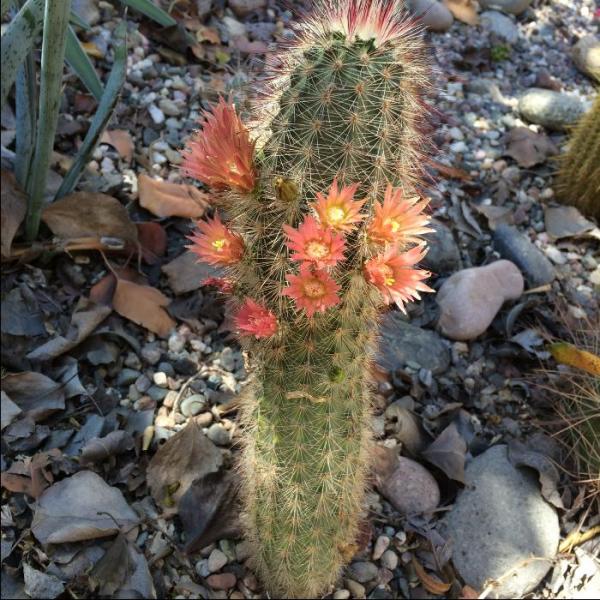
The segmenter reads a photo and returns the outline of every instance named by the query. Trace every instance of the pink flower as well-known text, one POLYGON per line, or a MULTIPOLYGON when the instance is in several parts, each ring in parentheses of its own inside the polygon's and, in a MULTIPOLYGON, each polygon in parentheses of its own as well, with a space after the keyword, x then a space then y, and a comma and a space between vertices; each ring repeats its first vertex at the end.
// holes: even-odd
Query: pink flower
POLYGON ((188 237, 192 243, 188 247, 190 251, 198 255, 203 262, 214 265, 230 265, 238 263, 242 257, 244 252, 244 245, 241 237, 224 226, 217 214, 214 219, 205 221, 197 221, 198 230, 188 237))
POLYGON ((337 294, 340 287, 326 271, 322 270, 314 270, 306 263, 300 264, 300 271, 299 275, 288 274, 286 276, 289 286, 283 290, 282 294, 293 299, 297 307, 304 308, 308 317, 312 317, 315 312, 324 312, 330 307, 338 304, 340 300, 337 294))
POLYGON ((377 202, 374 207, 375 214, 368 230, 369 239, 377 243, 387 243, 404 246, 408 243, 421 241, 420 235, 434 231, 426 226, 430 220, 423 212, 427 206, 427 202, 416 197, 404 199, 401 188, 394 188, 388 184, 385 194, 383 204, 377 202))
POLYGON ((289 239, 288 248, 295 253, 291 255, 291 259, 297 261, 308 262, 319 268, 331 267, 344 258, 343 254, 345 247, 343 236, 321 226, 313 216, 307 216, 297 230, 287 225, 282 226, 289 239))
POLYGON ((254 143, 250 141, 249 134, 236 112, 234 105, 220 98, 219 103, 213 107, 213 112, 203 111, 202 129, 194 133, 188 142, 184 152, 182 169, 183 173, 217 189, 235 188, 243 192, 250 192, 255 187, 256 175, 253 163, 254 143))
POLYGON ((413 268, 424 256, 426 252, 424 245, 414 247, 403 253, 398 253, 397 248, 392 246, 382 253, 372 258, 365 263, 364 271, 366 280, 377 288, 381 293, 386 304, 395 303, 405 313, 404 303, 420 298, 419 291, 428 292, 434 291, 422 282, 431 275, 428 271, 413 268))
POLYGON ((278 330, 278 323, 274 314, 263 306, 250 298, 246 298, 243 304, 238 311, 235 320, 236 325, 242 334, 253 335, 256 339, 269 337, 273 336, 278 330))
POLYGON ((343 233, 347 233, 353 230, 357 223, 361 222, 365 217, 360 211, 366 200, 354 201, 353 197, 359 184, 355 184, 338 189, 337 179, 334 180, 326 198, 321 193, 317 193, 317 201, 313 206, 317 214, 322 225, 343 233))

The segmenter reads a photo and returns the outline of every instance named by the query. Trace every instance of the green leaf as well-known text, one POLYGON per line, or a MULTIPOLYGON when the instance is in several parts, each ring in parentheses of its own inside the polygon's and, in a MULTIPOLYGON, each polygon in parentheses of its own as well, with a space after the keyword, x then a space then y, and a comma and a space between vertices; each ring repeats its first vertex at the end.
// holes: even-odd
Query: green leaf
POLYGON ((72 11, 71 10, 70 17, 70 22, 78 27, 79 27, 85 31, 87 31, 91 30, 91 26, 79 16, 76 12, 72 11))
POLYGON ((150 0, 121 0, 121 3, 143 14, 159 24, 166 27, 173 26, 178 23, 166 12, 157 6, 150 0))
POLYGON ((44 0, 28 0, 7 27, 5 32, 2 36, 1 51, 1 57, 2 73, 0 89, 0 106, 3 107, 11 87, 15 81, 18 69, 24 61, 41 29, 44 7, 44 0))
POLYGON ((39 102, 38 137, 30 172, 28 191, 30 201, 25 230, 28 239, 33 240, 37 236, 40 220, 43 198, 46 191, 47 178, 54 142, 62 94, 62 85, 63 67, 71 0, 63 0, 59 2, 46 2, 43 20, 43 34, 39 102))
POLYGON ((65 53, 65 59, 69 65, 96 99, 99 103, 103 93, 103 88, 101 83, 91 61, 79 41, 73 29, 69 26, 67 34, 67 39, 65 53))
POLYGON ((4 17, 10 6, 11 2, 11 0, 1 0, 0 9, 0 17, 4 17))
POLYGON ((115 40, 114 63, 97 110, 93 118, 88 131, 76 156, 59 189, 56 194, 55 200, 71 193, 74 189, 100 138, 111 116, 125 79, 127 50, 126 37, 126 22, 121 22, 114 31, 113 38, 115 40))
POLYGON ((15 104, 16 120, 15 176, 22 188, 25 190, 29 176, 31 160, 35 146, 37 113, 37 97, 36 70, 33 52, 29 52, 24 62, 19 69, 16 82, 16 100, 15 104))

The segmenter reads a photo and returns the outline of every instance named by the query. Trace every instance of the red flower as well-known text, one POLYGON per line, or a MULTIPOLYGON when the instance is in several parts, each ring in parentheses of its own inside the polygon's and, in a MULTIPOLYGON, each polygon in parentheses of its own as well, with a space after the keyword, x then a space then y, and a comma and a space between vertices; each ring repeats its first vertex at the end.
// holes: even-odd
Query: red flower
POLYGON ((278 323, 274 314, 264 307, 250 298, 246 298, 243 305, 239 309, 235 318, 236 325, 242 334, 254 335, 257 339, 261 338, 270 337, 276 333, 278 329, 278 323))
POLYGON ((322 225, 333 229, 340 232, 347 233, 353 230, 356 224, 364 219, 365 215, 359 213, 366 200, 356 201, 352 200, 358 184, 344 187, 339 191, 337 181, 338 180, 334 179, 327 197, 317 192, 317 203, 313 205, 322 225))
POLYGON ((343 254, 345 247, 343 236, 321 226, 313 216, 307 216, 297 230, 287 225, 282 226, 289 239, 288 248, 296 253, 291 255, 291 260, 308 262, 319 268, 331 267, 344 258, 343 254))
POLYGON ((305 309, 307 316, 312 317, 315 312, 324 312, 328 308, 341 302, 337 294, 340 287, 325 270, 312 270, 308 264, 304 263, 300 265, 300 271, 299 275, 288 274, 286 276, 289 286, 283 290, 282 294, 290 297, 294 300, 297 307, 305 309))
POLYGON ((428 271, 411 268, 423 258, 426 252, 424 245, 412 247, 408 252, 399 253, 395 247, 390 247, 384 252, 367 261, 364 268, 366 280, 378 288, 382 294, 386 304, 395 303, 405 313, 404 303, 420 298, 419 291, 429 292, 434 291, 422 282, 431 275, 428 271))
POLYGON ((420 235, 434 231, 426 226, 430 219, 423 212, 427 205, 426 201, 421 200, 417 197, 404 199, 400 188, 394 188, 388 184, 385 194, 383 204, 377 202, 374 207, 375 214, 368 230, 370 240, 379 243, 387 243, 404 245, 408 243, 421 241, 420 235))
POLYGON ((239 262, 243 255, 244 251, 244 245, 242 239, 239 235, 234 233, 224 226, 217 214, 214 219, 205 221, 197 221, 198 230, 188 237, 192 242, 188 247, 190 251, 198 255, 203 262, 214 265, 231 265, 239 262))
POLYGON ((217 288, 221 293, 228 294, 233 292, 233 285, 231 281, 225 278, 219 277, 207 277, 201 282, 203 286, 209 286, 217 288))
POLYGON ((250 141, 249 134, 236 112, 234 105, 220 98, 219 103, 213 107, 212 113, 207 111, 202 112, 203 121, 201 130, 194 133, 188 142, 184 152, 182 170, 185 175, 199 180, 216 189, 234 188, 244 192, 250 192, 254 188, 256 176, 253 164, 254 143, 250 141))

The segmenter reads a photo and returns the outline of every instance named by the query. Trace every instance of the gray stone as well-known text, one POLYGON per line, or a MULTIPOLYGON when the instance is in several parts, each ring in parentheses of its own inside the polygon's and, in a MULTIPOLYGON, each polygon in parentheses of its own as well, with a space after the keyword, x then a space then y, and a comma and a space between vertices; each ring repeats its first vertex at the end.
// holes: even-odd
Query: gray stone
POLYGON ((491 9, 511 14, 518 15, 525 11, 529 7, 533 0, 479 0, 479 3, 483 9, 491 9))
POLYGON ((577 122, 585 111, 584 105, 577 97, 547 89, 537 88, 532 88, 521 96, 518 103, 518 110, 523 117, 532 123, 539 124, 552 130, 563 131, 577 122))
POLYGON ((351 594, 349 590, 345 589, 341 589, 336 591, 333 595, 333 599, 336 600, 345 600, 350 598, 351 594))
POLYGON ((253 12, 264 9, 267 4, 267 0, 228 0, 229 6, 236 16, 240 18, 244 18, 253 12))
POLYGON ((504 258, 509 260, 516 264, 532 286, 539 286, 552 282, 556 275, 554 268, 549 260, 544 255, 526 236, 522 234, 513 226, 502 224, 497 227, 494 233, 493 242, 494 249, 504 258))
POLYGON ((206 400, 203 395, 199 394, 193 394, 182 401, 180 405, 180 411, 184 416, 189 417, 197 415, 206 407, 206 400))
POLYGON ((115 382, 117 386, 124 386, 132 384, 137 380, 140 375, 141 375, 139 371, 129 368, 125 368, 120 371, 117 377, 115 382))
POLYGON ((374 545, 372 557, 373 560, 378 560, 382 557, 383 553, 387 550, 389 546, 391 541, 388 536, 381 535, 377 539, 374 545))
POLYGON ((389 477, 382 481, 378 481, 378 488, 382 495, 402 514, 418 514, 430 512, 438 506, 440 499, 440 492, 437 482, 429 472, 417 462, 405 457, 398 457, 396 467, 389 477))
POLYGON ((376 578, 378 573, 378 568, 374 563, 363 561, 359 561, 351 564, 349 570, 350 575, 358 582, 363 583, 370 581, 376 578))
POLYGON ((212 573, 219 571, 227 564, 228 560, 227 556, 219 549, 214 549, 211 553, 208 558, 208 570, 212 573))
POLYGON ((206 16, 211 12, 212 8, 213 0, 196 0, 197 13, 199 18, 202 18, 206 16))
POLYGON ((519 31, 517 26, 512 19, 501 13, 496 11, 485 11, 480 16, 480 22, 483 28, 489 31, 510 44, 514 44, 517 42, 519 35, 519 31))
POLYGON ((438 326, 443 335, 451 339, 463 341, 474 339, 486 331, 505 301, 519 298, 523 292, 524 286, 523 277, 515 264, 506 260, 500 260, 485 266, 468 268, 457 272, 444 282, 436 297, 440 312, 438 326))
POLYGON ((352 597, 356 599, 362 599, 366 598, 366 592, 365 587, 356 581, 349 578, 345 580, 345 584, 351 593, 352 597))
POLYGON ((207 437, 217 445, 228 445, 231 440, 231 434, 221 423, 215 423, 211 425, 207 432, 207 437))
POLYGON ((178 116, 181 114, 181 110, 177 104, 173 101, 167 98, 164 98, 159 101, 159 107, 165 115, 170 116, 178 116))
POLYGON ((63 593, 64 589, 64 584, 56 576, 47 574, 34 569, 25 563, 23 566, 24 582, 24 591, 30 598, 37 599, 54 599, 63 593))
POLYGON ((593 79, 600 82, 600 40, 596 35, 589 34, 581 38, 572 48, 571 53, 573 61, 579 70, 593 79))
POLYGON ((90 26, 96 25, 100 19, 100 13, 97 0, 73 0, 71 7, 73 11, 78 16, 90 26))
POLYGON ((483 590, 486 581, 495 580, 499 584, 492 588, 490 598, 521 598, 535 587, 550 569, 552 559, 556 554, 560 533, 557 513, 541 496, 536 474, 526 469, 516 468, 509 462, 506 445, 499 445, 491 448, 470 463, 465 471, 466 487, 459 495, 446 520, 448 537, 453 545, 452 559, 456 568, 466 583, 476 589, 483 590))
POLYGON ((380 561, 382 566, 392 571, 396 569, 399 561, 398 556, 393 550, 386 550, 383 554, 380 561))
POLYGON ((149 397, 156 402, 160 402, 167 396, 168 390, 164 388, 159 387, 153 384, 146 392, 149 397))
POLYGON ((461 267, 460 253, 451 231, 446 225, 434 219, 431 222, 431 226, 435 231, 424 236, 428 241, 428 251, 422 263, 423 267, 431 271, 434 275, 454 272, 461 267))
POLYGON ((451 26, 454 19, 452 14, 446 6, 437 0, 409 0, 408 6, 411 13, 416 16, 421 16, 423 24, 432 31, 443 32, 447 31, 451 26))
POLYGON ((161 349, 157 345, 153 344, 146 344, 141 351, 141 356, 148 364, 153 365, 159 362, 162 354, 161 349))
POLYGON ((380 328, 380 347, 376 361, 384 370, 393 371, 405 365, 408 361, 416 363, 421 367, 429 370, 436 374, 442 373, 448 368, 450 361, 449 349, 441 338, 435 332, 419 328, 408 323, 404 320, 399 312, 391 311, 386 314, 382 321, 380 328))

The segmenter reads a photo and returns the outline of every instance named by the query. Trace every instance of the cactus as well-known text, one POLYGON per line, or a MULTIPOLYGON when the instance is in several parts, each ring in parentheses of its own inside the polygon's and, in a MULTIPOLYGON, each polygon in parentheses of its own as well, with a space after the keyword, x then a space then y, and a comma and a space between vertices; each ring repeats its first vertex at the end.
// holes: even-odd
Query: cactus
POLYGON ((210 281, 228 291, 242 345, 250 359, 254 378, 242 405, 245 440, 241 471, 248 538, 255 544, 255 567, 269 590, 278 597, 314 597, 337 579, 340 568, 353 554, 362 511, 370 444, 369 368, 375 345, 378 315, 385 304, 403 305, 429 289, 423 281, 430 274, 415 267, 426 251, 420 235, 429 231, 426 204, 418 195, 425 143, 420 128, 427 109, 420 96, 428 80, 419 27, 407 17, 400 2, 377 0, 342 0, 321 4, 299 28, 296 42, 281 54, 266 96, 257 100, 252 119, 262 126, 251 135, 232 106, 222 99, 210 115, 205 113, 202 130, 191 138, 184 155, 183 173, 213 186, 215 205, 221 209, 226 225, 217 218, 199 224, 190 247, 201 259, 223 267, 228 277, 210 281))
POLYGON ((559 158, 559 171, 556 186, 558 198, 563 202, 574 205, 584 213, 600 220, 600 92, 596 97, 592 108, 577 124, 572 134, 568 151, 559 158))

